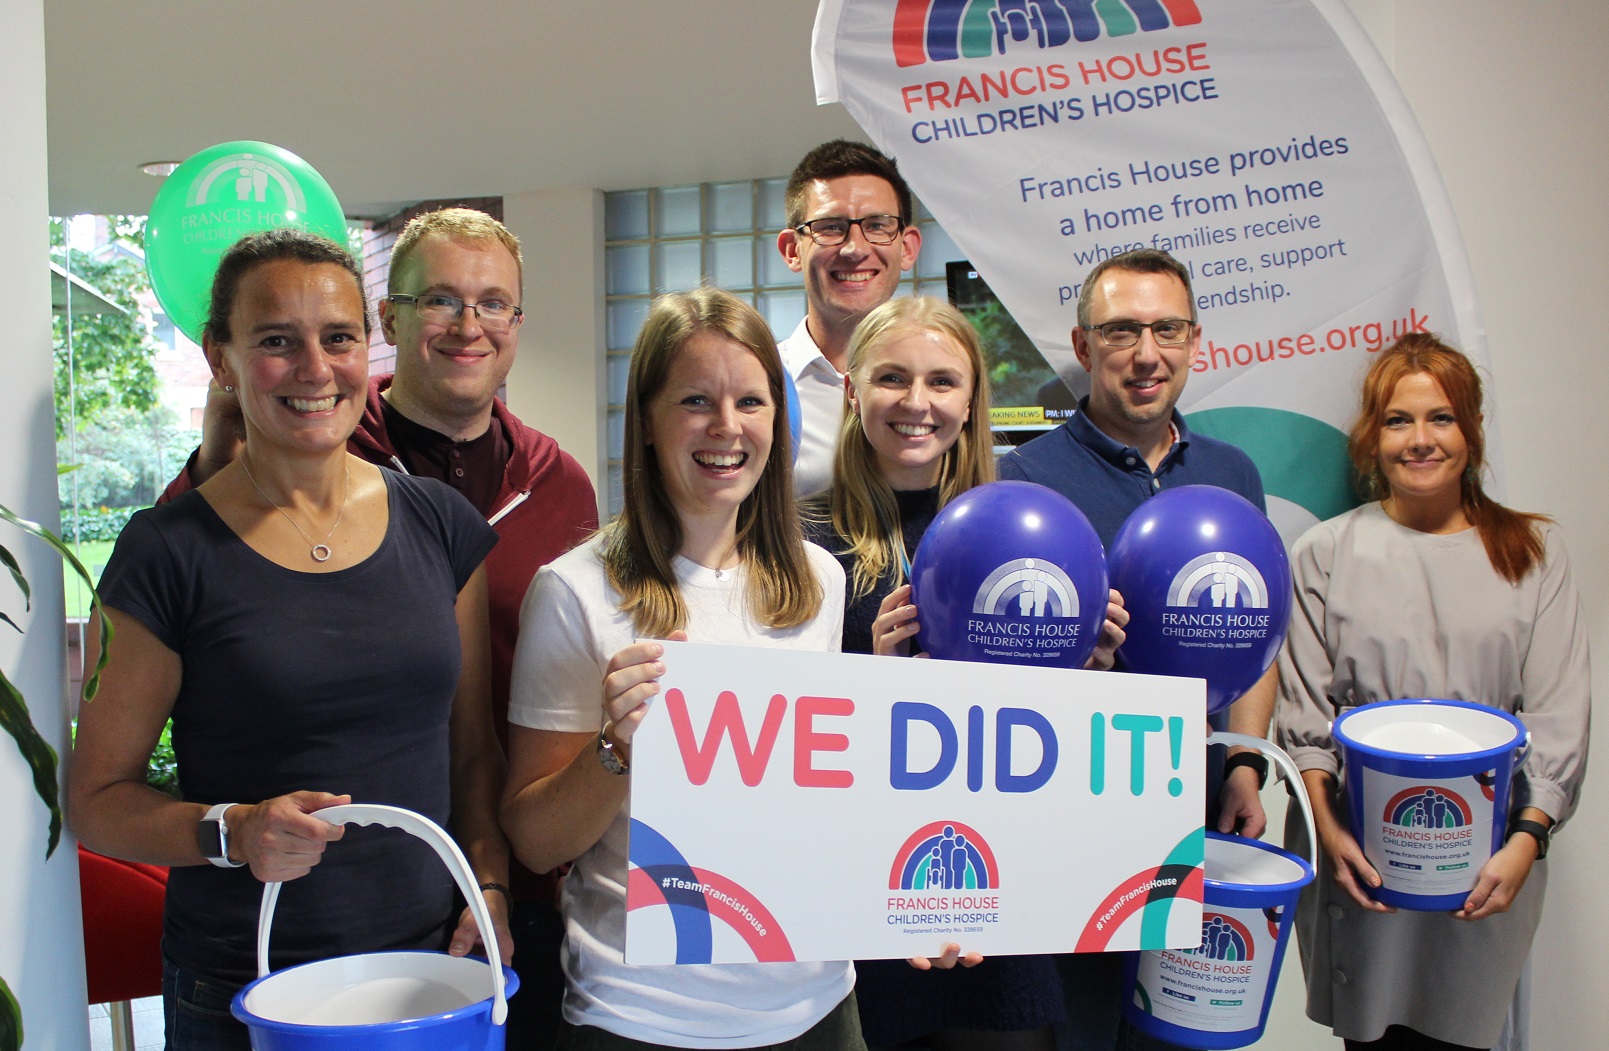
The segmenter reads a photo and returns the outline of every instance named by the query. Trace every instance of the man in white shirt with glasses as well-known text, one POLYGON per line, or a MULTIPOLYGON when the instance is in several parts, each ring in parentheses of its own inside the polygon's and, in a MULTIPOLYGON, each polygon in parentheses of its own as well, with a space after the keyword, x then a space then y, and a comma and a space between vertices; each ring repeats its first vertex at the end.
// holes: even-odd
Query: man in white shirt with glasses
POLYGON ((794 472, 794 490, 801 498, 821 493, 830 486, 833 458, 845 402, 844 381, 849 340, 862 317, 893 297, 903 274, 915 265, 921 245, 921 233, 913 224, 912 196, 894 161, 868 145, 836 139, 810 151, 791 174, 786 190, 787 227, 778 234, 778 249, 791 270, 803 274, 808 312, 793 333, 778 345, 785 369, 795 382, 802 409, 801 441, 794 472))

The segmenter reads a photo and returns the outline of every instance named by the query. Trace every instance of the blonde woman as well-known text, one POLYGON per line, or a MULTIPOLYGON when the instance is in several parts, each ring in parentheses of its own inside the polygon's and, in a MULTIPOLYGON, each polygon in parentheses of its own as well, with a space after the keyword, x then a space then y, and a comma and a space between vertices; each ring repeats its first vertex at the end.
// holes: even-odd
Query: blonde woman
MULTIPOLYGON (((844 568, 847 586, 842 647, 845 652, 900 654, 920 628, 907 579, 912 555, 938 510, 961 493, 995 479, 987 377, 977 334, 965 317, 945 300, 921 297, 894 299, 872 311, 855 330, 848 352, 847 403, 829 494, 806 506, 806 536, 835 554, 844 568)), ((1015 1051, 1054 1047, 1049 1025, 1066 1019, 1055 960, 1045 955, 983 959, 974 953, 963 957, 961 969, 947 969, 959 948, 952 945, 935 969, 923 961, 857 961, 857 995, 865 1037, 871 1047, 897 1046, 919 1038, 925 1048, 1015 1051)), ((1114 591, 1102 643, 1091 663, 1108 668, 1128 617, 1114 591)))

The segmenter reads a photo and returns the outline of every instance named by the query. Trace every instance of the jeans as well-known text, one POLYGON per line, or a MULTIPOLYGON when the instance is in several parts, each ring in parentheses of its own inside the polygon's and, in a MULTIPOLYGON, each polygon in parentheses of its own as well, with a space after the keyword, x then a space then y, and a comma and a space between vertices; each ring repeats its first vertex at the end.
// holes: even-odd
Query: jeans
POLYGON ((180 966, 164 956, 162 997, 164 1007, 166 1048, 170 1051, 251 1051, 248 1028, 231 1015, 230 1003, 241 987, 180 966))

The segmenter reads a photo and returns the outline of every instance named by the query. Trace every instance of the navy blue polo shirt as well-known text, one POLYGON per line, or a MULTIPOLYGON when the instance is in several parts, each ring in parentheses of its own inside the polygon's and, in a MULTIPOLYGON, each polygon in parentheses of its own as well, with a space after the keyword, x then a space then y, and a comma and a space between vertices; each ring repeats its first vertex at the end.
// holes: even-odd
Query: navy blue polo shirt
MULTIPOLYGON (((998 477, 1003 480, 1023 480, 1043 485, 1065 495, 1087 516, 1108 552, 1121 525, 1143 502, 1162 490, 1195 484, 1214 485, 1237 493, 1266 513, 1266 504, 1259 472, 1247 454, 1231 443, 1192 433, 1176 409, 1171 417, 1178 439, 1154 472, 1137 448, 1121 444, 1096 427, 1087 416, 1088 396, 1080 400, 1077 413, 1061 426, 1013 450, 998 461, 998 477)), ((1223 748, 1209 748, 1207 805, 1211 812, 1222 780, 1223 748)), ((1228 729, 1228 708, 1208 719, 1217 729, 1228 729)), ((1121 656, 1115 670, 1124 670, 1121 656)))
POLYGON ((1044 485, 1069 498, 1090 520, 1105 547, 1109 549, 1120 526, 1144 501, 1164 489, 1195 484, 1215 485, 1239 494, 1267 513, 1261 477, 1251 459, 1238 446, 1191 432, 1177 409, 1171 417, 1178 439, 1154 473, 1138 449, 1119 443, 1097 428, 1087 416, 1088 396, 1079 401, 1078 412, 1061 426, 1008 453, 997 462, 1000 480, 1022 480, 1044 485))

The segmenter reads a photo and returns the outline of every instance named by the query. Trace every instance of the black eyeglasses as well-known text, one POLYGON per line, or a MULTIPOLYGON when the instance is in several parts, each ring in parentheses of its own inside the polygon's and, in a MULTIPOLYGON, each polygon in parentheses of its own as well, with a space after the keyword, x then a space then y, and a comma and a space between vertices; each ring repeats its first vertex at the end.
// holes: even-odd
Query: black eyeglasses
POLYGON ((854 219, 839 217, 824 217, 808 221, 794 228, 796 233, 809 236, 820 246, 829 247, 845 243, 851 227, 858 225, 866 241, 872 244, 885 245, 893 243, 899 236, 905 225, 898 215, 877 214, 854 219))
POLYGON ((1156 343, 1165 346, 1179 345, 1188 341, 1195 326, 1194 322, 1181 319, 1166 319, 1147 324, 1127 321, 1116 321, 1098 325, 1085 326, 1087 331, 1096 332, 1107 345, 1118 348, 1127 348, 1137 344, 1143 331, 1149 329, 1156 343))
POLYGON ((445 294, 427 293, 422 295, 392 294, 385 297, 389 302, 413 305, 419 316, 424 319, 444 323, 456 321, 466 308, 473 310, 484 328, 501 329, 510 327, 524 315, 520 307, 496 299, 472 303, 445 294))

